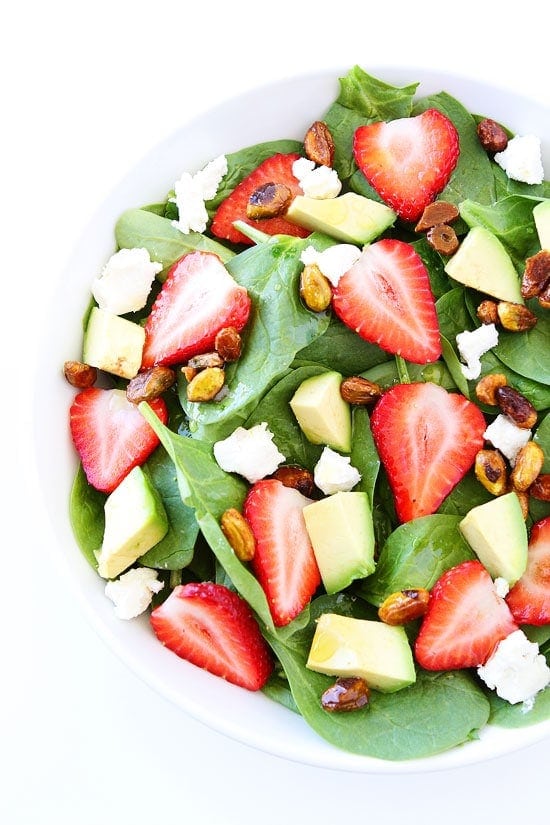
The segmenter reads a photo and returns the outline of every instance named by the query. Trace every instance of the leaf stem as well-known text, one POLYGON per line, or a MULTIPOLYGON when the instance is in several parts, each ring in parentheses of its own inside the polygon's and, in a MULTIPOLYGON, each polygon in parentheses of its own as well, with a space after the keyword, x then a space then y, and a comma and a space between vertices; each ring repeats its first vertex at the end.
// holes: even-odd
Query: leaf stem
POLYGON ((267 243, 273 237, 251 226, 244 221, 238 220, 233 222, 233 226, 244 235, 256 244, 267 243))
POLYGON ((400 355, 395 355, 395 360, 399 381, 401 383, 412 383, 409 375, 406 361, 400 355))

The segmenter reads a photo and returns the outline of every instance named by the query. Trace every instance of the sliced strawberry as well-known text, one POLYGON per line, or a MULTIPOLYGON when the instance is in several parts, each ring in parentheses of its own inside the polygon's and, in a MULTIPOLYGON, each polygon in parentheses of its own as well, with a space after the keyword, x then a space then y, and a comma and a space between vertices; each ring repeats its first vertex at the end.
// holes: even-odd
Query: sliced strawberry
POLYGON ((256 539, 256 549, 251 565, 265 592, 274 622, 278 626, 284 626, 297 616, 309 602, 321 582, 320 575, 303 517, 303 507, 312 502, 295 489, 284 486, 280 481, 273 479, 264 479, 253 485, 245 501, 244 514, 250 525, 256 539))
POLYGON ((213 349, 217 332, 226 327, 233 327, 239 331, 244 327, 248 320, 251 302, 246 289, 236 283, 219 258, 213 253, 198 251, 185 255, 173 265, 163 286, 153 305, 145 327, 146 336, 142 360, 142 370, 160 364, 166 365, 184 363, 191 357, 213 349))
POLYGON ((450 393, 438 385, 429 383, 396 384, 384 393, 374 409, 371 420, 372 433, 381 460, 385 468, 394 497, 397 515, 402 522, 434 513, 453 488, 473 465, 476 454, 483 445, 486 422, 477 406, 458 393, 450 393))
POLYGON ((333 292, 333 306, 336 313, 345 324, 369 342, 378 344, 381 348, 415 363, 426 363, 436 361, 441 355, 440 334, 433 296, 426 268, 421 258, 410 244, 394 239, 384 239, 367 246, 356 263, 340 279, 333 292))
MULTIPOLYGON (((135 466, 141 465, 159 444, 158 438, 135 404, 128 401, 124 390, 91 387, 77 394, 70 408, 70 430, 74 444, 80 456, 83 468, 89 483, 97 489, 107 493, 111 492, 135 466)), ((161 397, 148 402, 162 423, 166 423, 168 417, 166 405, 161 397)))
POLYGON ((264 686, 272 671, 273 666, 270 652, 249 605, 236 593, 223 585, 210 582, 200 582, 176 586, 164 603, 151 612, 150 620, 155 634, 162 643, 180 657, 232 683, 250 690, 259 690, 264 686))
POLYGON ((550 623, 550 515, 533 525, 530 535, 526 570, 520 579, 511 589, 506 598, 509 607, 516 621, 520 624, 544 625, 550 623))
POLYGON ((359 127, 354 134, 353 150, 356 162, 361 171, 383 200, 406 221, 416 221, 421 215, 425 207, 444 189, 457 163, 459 155, 459 139, 457 131, 452 122, 438 110, 432 108, 415 117, 402 118, 387 122, 378 122, 359 127))
POLYGON ((252 244, 249 239, 233 227, 233 222, 239 219, 269 235, 284 234, 299 237, 306 237, 310 234, 309 230, 296 226, 282 217, 278 217, 255 220, 248 218, 246 212, 250 196, 261 186, 268 183, 279 183, 287 186, 294 197, 303 194, 297 178, 292 174, 292 165, 300 156, 296 154, 277 154, 262 162, 256 169, 245 178, 221 204, 217 210, 211 225, 211 231, 215 236, 237 243, 252 244))
POLYGON ((439 578, 431 591, 427 610, 415 643, 415 656, 419 665, 428 670, 448 670, 480 666, 485 663, 499 642, 518 628, 505 602, 497 593, 490 575, 480 562, 476 560, 463 562, 447 571, 439 578))

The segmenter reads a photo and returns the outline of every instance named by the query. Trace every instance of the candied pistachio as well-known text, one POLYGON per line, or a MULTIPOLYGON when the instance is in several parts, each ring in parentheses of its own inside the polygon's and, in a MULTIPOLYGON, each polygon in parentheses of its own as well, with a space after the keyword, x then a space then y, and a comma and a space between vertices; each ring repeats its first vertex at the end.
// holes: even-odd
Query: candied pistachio
POLYGON ((459 241, 453 228, 445 224, 439 224, 428 229, 426 236, 428 243, 439 253, 447 256, 452 255, 456 252, 459 246, 459 241))
POLYGON ((476 131, 481 145, 487 152, 494 153, 503 151, 508 146, 508 135, 502 126, 494 120, 489 118, 484 118, 477 124, 476 131))
POLYGON ((369 701, 369 689, 365 680, 360 677, 343 677, 338 679, 335 683, 324 691, 321 698, 321 704, 324 709, 331 712, 341 712, 357 710, 367 705, 369 701))
POLYGON ((382 393, 382 389, 378 384, 360 376, 352 376, 343 380, 340 386, 340 393, 344 401, 356 405, 367 405, 372 403, 380 397, 382 393))
POLYGON ((160 396, 168 389, 172 386, 176 379, 176 375, 174 371, 167 366, 157 365, 137 375, 129 381, 126 390, 127 399, 134 404, 138 404, 142 401, 150 401, 160 396))
POLYGON ((246 211, 247 217, 255 220, 271 218, 279 216, 285 213, 292 200, 292 192, 286 185, 279 183, 269 182, 262 185, 251 194, 247 204, 246 211))
POLYGON ((537 297, 539 305, 544 309, 550 309, 550 282, 544 289, 537 297))
POLYGON ((506 463, 503 456, 498 450, 482 449, 476 455, 474 467, 475 476, 480 482, 492 495, 499 496, 506 492, 508 483, 506 463))
POLYGON ((69 360, 64 363, 63 369, 64 375, 69 384, 78 389, 86 389, 94 385, 97 378, 97 369, 87 364, 77 361, 69 360))
POLYGON ((509 331, 516 332, 526 331, 533 328, 537 322, 537 316, 525 306, 521 304, 513 302, 500 301, 497 305, 497 310, 499 321, 503 328, 509 331))
POLYGON ((195 368, 185 365, 181 367, 181 372, 189 383, 193 379, 198 372, 199 371, 195 368))
POLYGON ((292 488, 297 490, 307 497, 311 497, 315 488, 315 484, 313 474, 308 470, 298 465, 283 465, 273 473, 272 477, 278 480, 286 487, 292 488))
POLYGON ((322 121, 315 121, 310 127, 307 132, 304 139, 304 150, 307 158, 316 164, 322 166, 332 167, 334 156, 334 142, 330 131, 327 125, 322 121))
POLYGON ((238 360, 241 354, 242 344, 242 340, 240 335, 236 328, 232 327, 225 327, 218 332, 215 339, 215 348, 221 359, 225 362, 233 362, 238 360))
POLYGON ((550 501, 550 473, 540 473, 535 479, 529 488, 529 494, 535 499, 543 501, 550 501))
POLYGON ((476 315, 482 324, 498 324, 499 320, 497 304, 494 300, 487 299, 482 301, 477 308, 476 315))
POLYGON ((218 367, 208 367, 199 371, 191 380, 187 386, 187 399, 191 402, 205 402, 213 400, 223 387, 225 379, 225 375, 224 370, 218 367))
POLYGON ((522 514, 524 521, 528 519, 529 513, 529 494, 527 491, 523 491, 516 489, 512 487, 511 489, 516 493, 521 508, 522 514))
POLYGON ((220 524, 223 533, 238 559, 244 562, 248 562, 254 557, 255 551, 255 539, 251 527, 243 515, 236 508, 230 508, 222 514, 220 524))
POLYGON ((321 312, 326 310, 330 305, 332 298, 332 290, 329 282, 316 264, 309 264, 304 267, 300 277, 300 295, 307 308, 314 312, 321 312))
POLYGON ((492 373, 486 375, 480 379, 476 386, 475 390, 476 396, 480 402, 492 406, 498 406, 498 401, 495 393, 499 388, 507 386, 507 379, 505 375, 500 373, 492 373))
POLYGON ((524 492, 528 490, 540 473, 544 462, 544 453, 540 446, 534 441, 529 441, 518 452, 510 478, 513 488, 517 492, 524 492))
POLYGON ((456 205, 445 201, 437 200, 426 206, 419 221, 415 227, 415 232, 424 232, 438 225, 448 224, 457 219, 460 213, 456 205))
POLYGON ((402 625, 424 615, 427 609, 429 598, 429 591, 422 588, 415 589, 407 589, 395 592, 389 595, 380 606, 378 610, 378 617, 385 623, 391 625, 402 625))
POLYGON ((213 352, 204 353, 194 356, 188 360, 187 366, 198 371, 211 367, 222 367, 224 362, 217 351, 211 351, 213 352))
POLYGON ((538 416, 537 412, 529 400, 522 395, 513 388, 508 386, 503 386, 495 389, 495 395, 498 405, 503 413, 509 417, 519 428, 526 429, 530 429, 536 424, 538 416))
POLYGON ((522 277, 521 288, 521 294, 523 298, 530 298, 539 296, 550 284, 550 250, 542 250, 535 255, 527 258, 524 273, 522 277))

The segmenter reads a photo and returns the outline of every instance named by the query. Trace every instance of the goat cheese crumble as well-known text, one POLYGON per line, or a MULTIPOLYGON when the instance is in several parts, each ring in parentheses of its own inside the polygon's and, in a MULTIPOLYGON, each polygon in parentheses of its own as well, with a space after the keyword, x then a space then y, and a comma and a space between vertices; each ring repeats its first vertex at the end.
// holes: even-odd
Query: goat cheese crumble
POLYGON ((456 336, 456 343, 462 360, 467 363, 461 365, 461 370, 464 376, 468 380, 473 380, 478 378, 481 373, 481 363, 480 359, 482 355, 498 344, 498 331, 495 324, 484 324, 472 331, 466 330, 456 336))
POLYGON ((148 250, 141 248, 123 248, 111 256, 103 268, 99 277, 93 281, 91 289, 94 298, 101 309, 116 315, 121 315, 142 309, 146 304, 155 277, 162 269, 161 263, 151 261, 148 250))
POLYGON ((301 262, 307 265, 315 264, 332 285, 336 288, 341 277, 354 265, 361 255, 361 251, 356 246, 349 244, 337 244, 320 252, 310 245, 305 248, 300 257, 301 262))
POLYGON ((317 487, 326 495, 331 495, 338 492, 349 492, 361 480, 361 476, 357 469, 351 465, 349 457, 341 455, 333 450, 329 447, 325 446, 319 460, 314 469, 314 480, 317 487))
POLYGON ((516 630, 498 644, 494 652, 485 664, 477 668, 478 675, 490 689, 496 690, 497 695, 512 704, 523 702, 526 706, 526 710, 530 709, 537 693, 545 688, 550 682, 550 670, 543 655, 539 651, 538 644, 529 641, 522 630, 516 630))
POLYGON ((129 620, 136 617, 142 613, 149 607, 154 594, 158 593, 164 587, 164 583, 158 580, 158 574, 156 570, 144 567, 130 569, 116 580, 110 581, 105 585, 105 595, 112 600, 115 606, 115 613, 119 619, 129 620))
POLYGON ((520 428, 507 416, 503 414, 499 414, 491 424, 487 428, 484 433, 484 438, 492 444, 497 449, 514 465, 519 450, 531 439, 531 430, 520 428))
POLYGON ((206 229, 208 218, 205 202, 213 198, 217 191, 222 178, 227 174, 228 167, 225 155, 220 155, 194 174, 184 172, 181 177, 174 185, 175 196, 170 200, 176 203, 178 210, 178 220, 172 221, 172 225, 185 234, 192 231, 202 233, 206 229))
POLYGON ((247 429, 239 427, 227 438, 214 443, 213 447, 214 455, 219 466, 227 472, 235 472, 243 476, 252 484, 268 475, 272 474, 285 459, 273 442, 273 433, 269 430, 266 421, 247 429))
POLYGON ((306 197, 318 199, 329 199, 334 198, 340 193, 342 186, 336 170, 326 166, 316 166, 314 162, 306 158, 300 158, 293 163, 292 168, 293 175, 298 179, 301 189, 306 197))
POLYGON ((509 178, 530 184, 541 184, 544 179, 544 171, 541 156, 541 140, 534 135, 529 134, 522 136, 516 135, 508 143, 506 149, 494 155, 494 160, 506 173, 509 178))

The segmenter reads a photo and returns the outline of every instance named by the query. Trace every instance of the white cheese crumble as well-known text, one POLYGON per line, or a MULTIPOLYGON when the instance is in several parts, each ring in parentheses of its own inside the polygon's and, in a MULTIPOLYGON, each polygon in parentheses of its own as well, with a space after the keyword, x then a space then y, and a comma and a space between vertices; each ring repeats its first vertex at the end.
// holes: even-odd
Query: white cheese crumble
POLYGON ((318 199, 329 199, 334 198, 340 193, 342 186, 336 170, 326 166, 320 166, 316 167, 314 162, 306 158, 300 158, 293 163, 292 168, 293 175, 298 179, 301 189, 306 197, 318 199))
POLYGON ((529 641, 522 630, 516 630, 498 644, 494 652, 485 664, 477 668, 478 675, 490 689, 496 690, 497 695, 512 704, 522 702, 531 708, 535 695, 550 683, 550 670, 543 655, 539 651, 538 644, 529 641))
POLYGON ((215 195, 222 179, 227 172, 228 167, 225 155, 221 155, 209 162, 205 167, 194 174, 184 172, 181 177, 174 185, 175 197, 171 199, 178 207, 178 220, 173 220, 172 224, 183 233, 187 234, 192 231, 199 232, 204 232, 207 226, 208 214, 204 202, 212 199, 215 195))
POLYGON ((91 291, 100 308, 115 315, 121 315, 142 309, 146 303, 155 277, 162 269, 161 263, 151 261, 148 250, 142 248, 123 248, 111 256, 103 268, 100 276, 93 281, 91 291))
POLYGON ((269 430, 266 421, 247 429, 239 427, 227 438, 213 444, 214 455, 219 466, 227 472, 235 472, 243 476, 252 484, 268 475, 272 474, 285 459, 273 442, 273 433, 269 430))
POLYGON ((541 184, 544 179, 544 171, 541 156, 541 142, 539 138, 531 134, 521 136, 516 136, 509 141, 507 147, 501 152, 494 154, 494 160, 506 173, 509 178, 530 184, 541 184))
POLYGON ((519 450, 531 439, 531 430, 520 428, 507 416, 503 414, 499 414, 491 424, 487 428, 484 433, 484 438, 488 441, 506 457, 514 465, 519 450))
POLYGON ((325 446, 319 460, 314 469, 314 480, 317 487, 326 495, 331 495, 338 492, 349 492, 361 480, 361 476, 357 469, 351 465, 349 457, 343 456, 333 450, 329 447, 325 446))
POLYGON ((136 617, 145 611, 150 605, 153 595, 159 592, 164 587, 164 583, 158 580, 158 574, 156 570, 144 567, 132 568, 116 580, 110 581, 106 584, 105 595, 113 601, 115 606, 115 613, 119 619, 129 620, 136 617))
POLYGON ((481 373, 481 363, 480 359, 482 355, 498 344, 498 331, 495 324, 484 324, 472 331, 466 330, 456 336, 456 341, 459 353, 462 359, 466 363, 461 365, 461 370, 465 378, 469 380, 477 379, 481 373))
POLYGON ((495 591, 501 598, 505 598, 508 593, 510 589, 509 582, 505 578, 501 577, 497 577, 494 581, 495 591))
POLYGON ((354 265, 361 255, 361 250, 356 246, 349 244, 337 244, 320 252, 310 245, 305 248, 301 254, 300 258, 301 262, 307 265, 315 264, 332 285, 336 288, 341 277, 354 265))

